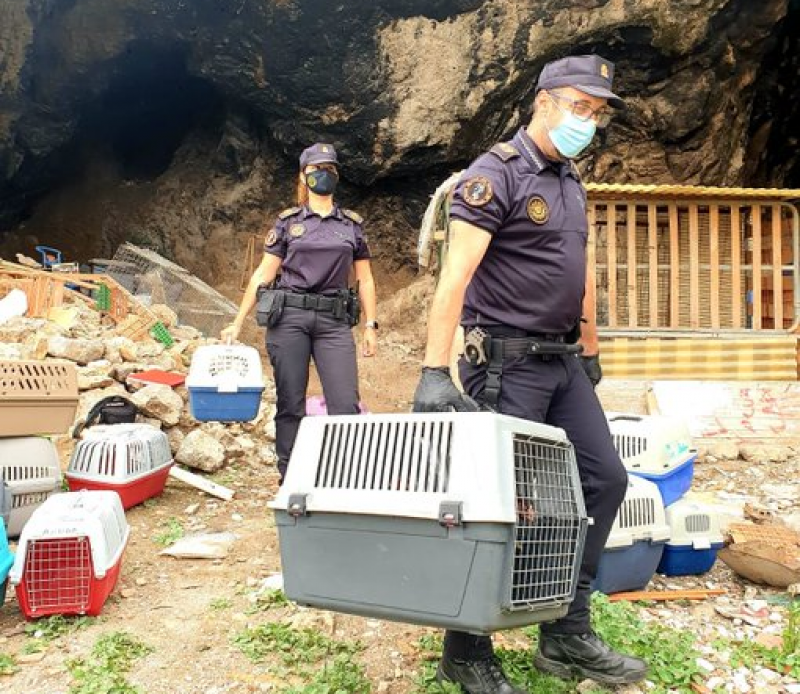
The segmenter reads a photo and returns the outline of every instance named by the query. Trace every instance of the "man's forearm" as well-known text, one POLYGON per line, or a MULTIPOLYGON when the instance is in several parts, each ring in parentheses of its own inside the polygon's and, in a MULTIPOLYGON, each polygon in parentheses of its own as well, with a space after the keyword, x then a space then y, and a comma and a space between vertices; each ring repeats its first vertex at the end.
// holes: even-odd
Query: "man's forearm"
POLYGON ((434 297, 429 317, 427 336, 427 344, 424 365, 432 367, 450 365, 450 353, 456 329, 458 325, 464 300, 465 287, 460 282, 456 282, 444 271, 434 297))
POLYGON ((582 319, 580 327, 581 336, 579 341, 584 347, 584 355, 589 356, 599 353, 599 338, 597 329, 596 314, 596 299, 595 274, 593 268, 587 268, 585 290, 582 308, 582 319))

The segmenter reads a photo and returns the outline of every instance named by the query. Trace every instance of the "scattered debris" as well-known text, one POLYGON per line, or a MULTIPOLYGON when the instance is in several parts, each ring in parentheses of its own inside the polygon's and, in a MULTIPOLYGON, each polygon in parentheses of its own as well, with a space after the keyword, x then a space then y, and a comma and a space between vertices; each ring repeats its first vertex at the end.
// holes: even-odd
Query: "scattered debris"
POLYGON ((207 533, 184 536, 167 548, 161 551, 161 554, 183 559, 223 559, 227 557, 233 544, 237 539, 237 535, 230 532, 221 532, 219 533, 207 533))
POLYGON ((731 525, 728 531, 731 542, 719 552, 719 558, 741 576, 757 583, 783 588, 800 581, 800 533, 781 525, 773 524, 764 524, 760 525, 740 523, 731 525))

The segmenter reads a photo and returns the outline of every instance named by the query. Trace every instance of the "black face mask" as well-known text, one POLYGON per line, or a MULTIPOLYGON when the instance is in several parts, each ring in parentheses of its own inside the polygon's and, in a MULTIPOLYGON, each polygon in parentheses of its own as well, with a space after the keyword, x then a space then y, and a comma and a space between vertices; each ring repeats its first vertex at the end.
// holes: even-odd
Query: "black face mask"
POLYGON ((309 173, 305 175, 306 184, 310 190, 316 194, 325 196, 333 194, 338 182, 338 174, 326 169, 321 169, 309 173))

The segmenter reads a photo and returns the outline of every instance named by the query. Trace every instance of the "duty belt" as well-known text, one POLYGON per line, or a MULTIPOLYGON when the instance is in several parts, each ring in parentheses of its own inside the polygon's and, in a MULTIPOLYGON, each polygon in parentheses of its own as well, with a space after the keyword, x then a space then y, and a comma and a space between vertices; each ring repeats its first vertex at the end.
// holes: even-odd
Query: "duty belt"
POLYGON ((491 333, 480 327, 472 327, 467 330, 465 337, 464 356, 471 365, 488 364, 482 401, 492 409, 496 410, 499 400, 504 358, 531 357, 547 361, 559 356, 580 354, 584 349, 581 345, 567 342, 567 335, 543 335, 505 336, 491 333))
POLYGON ((345 301, 341 298, 335 297, 328 297, 323 295, 307 293, 302 294, 285 292, 285 306, 321 312, 327 312, 336 314, 343 314, 346 309, 345 301))

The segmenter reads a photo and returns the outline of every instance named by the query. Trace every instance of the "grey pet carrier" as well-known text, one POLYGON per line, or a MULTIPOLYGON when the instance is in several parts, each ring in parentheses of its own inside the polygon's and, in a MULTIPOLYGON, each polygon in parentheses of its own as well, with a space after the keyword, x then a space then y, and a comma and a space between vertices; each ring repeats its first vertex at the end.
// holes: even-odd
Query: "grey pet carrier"
POLYGON ((285 482, 272 506, 276 514, 286 595, 301 604, 377 618, 484 633, 563 617, 574 596, 587 522, 573 448, 560 429, 487 412, 324 417, 308 417, 303 420, 285 482))

